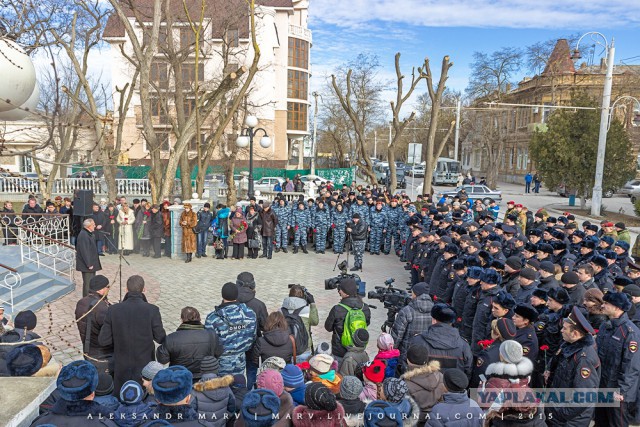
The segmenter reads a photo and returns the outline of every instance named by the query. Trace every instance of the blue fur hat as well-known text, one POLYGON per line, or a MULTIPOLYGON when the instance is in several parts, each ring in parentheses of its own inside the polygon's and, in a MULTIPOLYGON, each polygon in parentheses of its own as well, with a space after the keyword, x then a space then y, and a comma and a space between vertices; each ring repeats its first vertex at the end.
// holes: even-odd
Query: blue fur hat
POLYGON ((167 404, 171 404, 179 402, 189 395, 192 389, 193 375, 189 370, 182 366, 176 365, 159 371, 154 378, 152 383, 155 397, 160 403, 167 404))
POLYGON ((74 361, 63 367, 57 379, 57 389, 62 399, 69 401, 78 401, 85 398, 95 391, 98 383, 98 373, 96 367, 89 362, 84 360, 74 361))
POLYGON ((280 399, 273 391, 265 389, 256 389, 249 392, 244 398, 242 406, 242 414, 246 427, 268 427, 273 425, 274 421, 272 414, 278 414, 280 407, 280 399))
POLYGON ((468 267, 467 272, 467 277, 474 279, 481 279, 484 272, 484 269, 478 266, 471 266, 473 267, 468 267))
POLYGON ((612 260, 618 259, 617 258, 617 254, 612 250, 606 250, 601 252, 601 255, 607 259, 612 260))
POLYGON ((10 376, 26 377, 31 376, 41 369, 43 362, 42 353, 38 347, 32 344, 28 344, 15 347, 6 355, 5 359, 10 376))
POLYGON ((615 246, 621 247, 624 251, 628 251, 630 248, 630 246, 628 242, 619 240, 619 241, 616 242, 615 246))
POLYGON ((608 292, 603 296, 603 301, 611 304, 617 307, 626 312, 631 308, 632 304, 630 300, 630 296, 625 293, 613 292, 608 292))
POLYGON ((481 281, 484 282, 488 284, 495 284, 499 285, 501 282, 501 278, 497 271, 491 268, 487 268, 489 269, 485 269, 481 278, 481 281))
POLYGON ((615 286, 619 286, 624 287, 635 284, 635 282, 631 279, 625 276, 618 276, 613 279, 613 283, 615 286))
POLYGON ((124 383, 120 391, 120 401, 125 404, 136 404, 141 402, 144 395, 143 389, 139 383, 133 380, 130 380, 124 383))
POLYGON ((512 309, 514 308, 516 304, 515 300, 511 294, 503 290, 500 290, 496 296, 495 303, 506 309, 512 309))
POLYGON ((432 318, 439 322, 446 323, 453 323, 456 319, 456 313, 454 309, 450 305, 442 303, 437 303, 432 306, 431 314, 432 318))
POLYGON ((379 400, 374 400, 367 405, 364 412, 364 427, 375 427, 382 426, 389 427, 396 426, 401 427, 403 424, 403 417, 397 406, 385 401, 379 400))
POLYGON ((604 236, 600 238, 600 241, 605 243, 610 246, 614 244, 615 242, 615 240, 610 236, 604 236))
POLYGON ((452 243, 447 243, 443 251, 454 255, 458 255, 459 251, 459 247, 452 243))

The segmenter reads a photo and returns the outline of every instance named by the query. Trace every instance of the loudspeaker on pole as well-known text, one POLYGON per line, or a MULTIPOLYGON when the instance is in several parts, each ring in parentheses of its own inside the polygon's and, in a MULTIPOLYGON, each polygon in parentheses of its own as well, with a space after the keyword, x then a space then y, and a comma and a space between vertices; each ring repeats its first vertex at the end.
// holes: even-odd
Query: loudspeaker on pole
POLYGON ((94 200, 93 199, 94 195, 92 190, 74 190, 73 207, 73 212, 74 216, 81 216, 83 217, 92 215, 92 208, 94 200))

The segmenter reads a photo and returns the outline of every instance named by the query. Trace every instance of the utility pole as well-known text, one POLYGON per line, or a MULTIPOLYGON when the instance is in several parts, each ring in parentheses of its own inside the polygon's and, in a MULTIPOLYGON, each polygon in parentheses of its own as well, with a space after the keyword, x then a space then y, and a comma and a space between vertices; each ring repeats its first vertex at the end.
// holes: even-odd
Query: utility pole
POLYGON ((377 130, 374 130, 374 158, 377 158, 377 130))
POLYGON ((319 94, 315 90, 312 94, 315 100, 314 114, 313 129, 313 135, 311 151, 310 170, 310 175, 315 175, 316 171, 316 161, 317 139, 317 126, 318 104, 318 98, 319 94))
POLYGON ((458 99, 456 109, 456 123, 455 127, 454 146, 454 160, 458 160, 459 135, 460 127, 461 104, 461 99, 458 99))

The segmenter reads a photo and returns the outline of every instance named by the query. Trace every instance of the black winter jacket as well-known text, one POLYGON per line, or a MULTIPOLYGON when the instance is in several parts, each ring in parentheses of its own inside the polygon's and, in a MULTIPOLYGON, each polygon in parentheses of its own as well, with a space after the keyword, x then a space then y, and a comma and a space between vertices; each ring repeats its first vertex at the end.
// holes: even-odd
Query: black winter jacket
POLYGON ((180 325, 176 331, 168 335, 164 343, 157 348, 156 353, 156 357, 157 361, 163 364, 169 363, 170 366, 181 365, 187 368, 192 372, 194 379, 198 379, 201 377, 200 366, 202 359, 206 356, 213 356, 218 357, 222 354, 223 349, 214 330, 206 329, 201 322, 185 322, 180 325))
POLYGON ((256 314, 257 326, 257 337, 261 336, 267 318, 269 313, 268 312, 265 303, 255 297, 255 291, 245 286, 239 286, 238 289, 239 290, 238 301, 239 303, 243 303, 249 308, 256 314))
MULTIPOLYGON (((332 346, 332 354, 339 357, 343 357, 346 354, 347 350, 341 343, 341 336, 344 329, 344 323, 346 316, 347 310, 338 304, 332 307, 325 321, 325 329, 329 332, 333 332, 331 344, 332 346)), ((349 296, 340 300, 340 303, 352 308, 362 309, 368 326, 370 324, 371 314, 370 308, 364 303, 360 297, 353 296, 349 296)))
POLYGON ((476 355, 482 350, 477 343, 481 340, 487 339, 486 333, 491 317, 492 303, 501 288, 498 285, 486 291, 481 291, 473 322, 472 331, 471 346, 475 355, 476 355))
POLYGON ((78 235, 76 243, 76 270, 82 272, 95 272, 101 270, 100 258, 98 254, 96 242, 96 237, 94 234, 83 228, 78 235), (88 267, 94 267, 91 269, 88 267))
POLYGON ((92 316, 90 339, 90 344, 89 349, 84 349, 90 356, 98 358, 113 354, 113 345, 105 346, 101 346, 98 341, 98 337, 106 316, 107 311, 110 305, 106 297, 100 301, 101 295, 91 291, 88 296, 81 299, 76 305, 75 314, 75 318, 78 319, 88 312, 92 304, 94 307, 90 314, 78 321, 77 325, 81 339, 81 343, 84 347, 87 324, 87 319, 92 316))
POLYGON ((252 360, 255 364, 259 365, 268 358, 274 356, 284 359, 286 363, 292 363, 293 351, 293 344, 288 330, 275 330, 271 331, 263 332, 263 335, 257 339, 251 353, 252 360))
POLYGON ((353 241, 361 241, 366 240, 367 236, 367 225, 365 221, 361 218, 357 224, 352 222, 351 231, 351 237, 353 241))
POLYGON ((392 328, 391 333, 395 343, 395 347, 399 349, 403 359, 406 355, 409 347, 410 340, 427 329, 432 323, 431 311, 433 307, 433 302, 430 296, 426 293, 419 296, 398 312, 392 328))
POLYGON ((450 325, 442 323, 437 323, 432 325, 425 331, 411 340, 410 345, 419 343, 428 347, 429 360, 436 360, 440 362, 440 369, 443 373, 450 369, 456 368, 462 370, 468 377, 471 375, 473 358, 469 344, 461 338, 458 330, 450 325))

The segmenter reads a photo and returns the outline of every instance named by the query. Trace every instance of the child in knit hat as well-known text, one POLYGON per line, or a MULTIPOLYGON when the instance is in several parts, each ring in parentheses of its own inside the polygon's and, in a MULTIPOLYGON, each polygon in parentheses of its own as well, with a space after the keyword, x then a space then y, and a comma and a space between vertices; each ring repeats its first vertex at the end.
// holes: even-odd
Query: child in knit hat
POLYGON ((141 385, 135 381, 129 380, 123 384, 119 394, 120 400, 122 402, 114 414, 115 417, 118 421, 118 425, 126 427, 139 425, 141 419, 149 419, 153 412, 153 407, 149 404, 144 402, 144 391, 141 385))
POLYGON ((381 360, 386 364, 385 373, 385 377, 394 377, 396 373, 396 369, 399 361, 400 355, 399 349, 394 348, 394 339, 389 333, 381 333, 377 341, 378 352, 374 359, 381 360))
POLYGON ((357 367, 369 361, 369 357, 366 351, 366 347, 369 340, 369 332, 365 329, 356 329, 352 335, 352 345, 347 347, 347 352, 339 366, 339 372, 343 377, 348 375, 351 376, 355 375, 357 367))
POLYGON ((408 386, 404 380, 397 378, 387 378, 383 381, 382 388, 383 396, 380 396, 390 403, 398 409, 402 415, 403 419, 410 420, 418 419, 420 412, 420 408, 408 392, 408 386))
POLYGON ((285 420, 290 419, 290 417, 295 405, 291 396, 284 388, 284 384, 282 374, 277 370, 271 369, 267 369, 258 374, 256 381, 256 388, 270 390, 274 392, 280 399, 280 409, 276 419, 281 420, 285 420))
POLYGON ((360 399, 366 402, 369 402, 378 399, 381 393, 381 389, 382 383, 385 377, 385 364, 380 360, 373 359, 374 361, 366 363, 363 368, 364 388, 360 395, 360 399))
POLYGON ((335 394, 339 393, 342 376, 339 374, 332 368, 335 361, 332 356, 324 354, 317 354, 309 359, 309 374, 312 382, 320 382, 330 389, 335 394))
POLYGON ((284 390, 288 392, 292 397, 294 405, 295 406, 304 404, 304 392, 306 387, 303 372, 298 366, 287 364, 281 372, 284 386, 284 390))
POLYGON ((348 426, 358 425, 365 409, 366 405, 359 397, 363 390, 363 384, 359 379, 353 376, 345 376, 341 383, 338 401, 344 409, 346 418, 345 420, 348 426))

